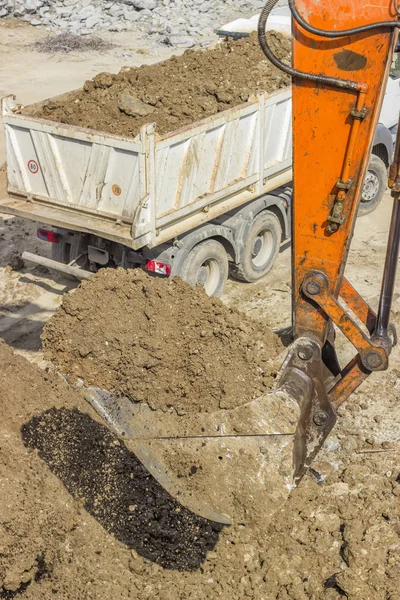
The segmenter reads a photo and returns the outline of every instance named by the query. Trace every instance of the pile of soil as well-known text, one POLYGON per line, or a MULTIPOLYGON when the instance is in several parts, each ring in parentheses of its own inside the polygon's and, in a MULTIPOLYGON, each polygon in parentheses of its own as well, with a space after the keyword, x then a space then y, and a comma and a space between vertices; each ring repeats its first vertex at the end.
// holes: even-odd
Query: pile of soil
POLYGON ((277 337, 262 323, 249 319, 243 314, 227 307, 218 299, 208 297, 201 287, 193 288, 178 278, 171 281, 150 276, 141 270, 103 269, 74 291, 65 295, 61 306, 46 325, 42 337, 45 356, 73 380, 82 379, 87 386, 96 386, 148 404, 154 409, 169 410, 172 406, 181 414, 192 412, 205 412, 236 407, 262 395, 272 387, 275 369, 272 363, 280 347, 277 337))
MULTIPOLYGON (((164 134, 243 103, 260 90, 270 93, 290 85, 290 77, 277 69, 267 60, 259 46, 256 35, 236 41, 230 41, 208 50, 191 50, 161 63, 134 68, 124 68, 119 74, 101 73, 85 84, 83 89, 58 99, 51 99, 37 107, 27 107, 23 113, 54 121, 121 135, 127 137, 136 136, 144 124, 154 122, 159 133, 164 134)), ((291 40, 276 32, 271 32, 269 36, 270 44, 277 56, 290 63, 291 40)))
POLYGON ((399 446, 365 447, 366 429, 359 426, 363 413, 370 432, 372 418, 368 410, 378 410, 391 415, 398 404, 395 387, 399 374, 385 380, 379 379, 364 398, 363 409, 356 404, 340 409, 339 427, 326 449, 318 462, 312 466, 324 476, 308 475, 270 524, 260 521, 254 528, 237 525, 223 529, 188 513, 159 488, 121 442, 103 426, 77 393, 71 391, 63 380, 41 371, 0 343, 1 374, 0 469, 1 484, 0 523, 0 599, 40 600, 81 598, 85 600, 187 600, 227 598, 231 600, 340 600, 343 596, 353 600, 397 600, 400 577, 400 499, 399 446), (381 392, 381 402, 375 402, 381 392))

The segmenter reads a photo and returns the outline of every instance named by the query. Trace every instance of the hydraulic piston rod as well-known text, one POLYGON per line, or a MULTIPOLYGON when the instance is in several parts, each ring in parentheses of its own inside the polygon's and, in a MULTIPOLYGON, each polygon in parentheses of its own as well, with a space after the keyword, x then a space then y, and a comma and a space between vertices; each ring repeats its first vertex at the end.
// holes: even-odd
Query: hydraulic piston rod
POLYGON ((382 286, 375 333, 374 337, 383 341, 389 341, 388 332, 392 304, 394 292, 399 255, 400 245, 400 117, 397 133, 397 138, 393 162, 390 168, 389 183, 394 201, 392 217, 389 235, 386 259, 384 270, 382 286))

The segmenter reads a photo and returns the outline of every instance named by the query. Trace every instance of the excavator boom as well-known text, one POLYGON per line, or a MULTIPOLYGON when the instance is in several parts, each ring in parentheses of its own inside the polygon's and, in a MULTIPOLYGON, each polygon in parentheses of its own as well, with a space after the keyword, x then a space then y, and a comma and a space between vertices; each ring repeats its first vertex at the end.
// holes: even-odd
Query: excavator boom
POLYGON ((94 389, 86 391, 87 398, 160 483, 185 506, 201 516, 227 524, 233 520, 264 519, 274 513, 301 479, 335 424, 337 409, 372 372, 386 369, 395 334, 389 323, 400 240, 400 143, 398 139, 390 177, 394 206, 379 312, 377 316, 343 276, 370 153, 398 33, 399 13, 396 0, 375 0, 372 5, 356 0, 288 0, 293 16, 293 65, 285 65, 271 52, 266 31, 267 18, 278 0, 268 0, 259 20, 259 39, 266 56, 277 66, 293 76, 294 195, 293 218, 293 339, 273 392, 236 409, 188 419, 173 412, 165 414, 94 389), (344 369, 340 368, 334 348, 334 324, 354 346, 354 358, 344 369))

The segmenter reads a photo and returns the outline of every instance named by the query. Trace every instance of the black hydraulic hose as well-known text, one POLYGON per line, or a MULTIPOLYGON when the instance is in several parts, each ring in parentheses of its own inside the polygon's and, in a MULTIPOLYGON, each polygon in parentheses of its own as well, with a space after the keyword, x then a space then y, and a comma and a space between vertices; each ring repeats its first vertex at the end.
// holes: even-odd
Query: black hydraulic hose
MULTIPOLYGON (((400 22, 396 21, 384 21, 346 30, 338 31, 340 30, 330 31, 322 30, 312 26, 304 20, 298 11, 295 4, 295 0, 289 0, 288 4, 294 18, 307 32, 327 38, 335 38, 354 35, 380 28, 399 29, 400 27, 400 22)), ((396 0, 394 0, 394 6, 397 13, 399 16, 399 7, 396 0)))
POLYGON ((264 8, 261 13, 258 26, 258 34, 259 42, 264 53, 271 63, 284 72, 293 77, 297 77, 306 80, 325 85, 344 88, 354 91, 359 91, 363 88, 362 84, 353 81, 319 75, 307 73, 307 72, 300 71, 284 63, 276 56, 268 44, 267 37, 266 27, 269 15, 279 0, 268 0, 264 8))

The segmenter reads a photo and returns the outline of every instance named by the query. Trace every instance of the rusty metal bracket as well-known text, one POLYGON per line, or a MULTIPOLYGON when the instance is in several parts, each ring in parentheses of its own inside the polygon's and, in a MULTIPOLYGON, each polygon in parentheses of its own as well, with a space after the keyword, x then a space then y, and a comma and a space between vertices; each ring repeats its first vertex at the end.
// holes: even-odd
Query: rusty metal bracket
POLYGON ((336 184, 336 186, 338 189, 347 191, 350 189, 352 182, 352 180, 343 181, 342 179, 339 179, 336 184))
POLYGON ((368 110, 365 106, 363 109, 359 110, 355 108, 350 113, 353 118, 361 121, 365 119, 368 113, 368 110))
POLYGON ((299 402, 301 413, 296 432, 294 449, 295 483, 299 483, 336 423, 336 415, 335 410, 328 397, 325 387, 325 377, 321 346, 316 340, 310 337, 300 337, 291 345, 291 350, 282 368, 282 375, 278 385, 278 389, 290 386, 292 381, 296 381, 301 377, 311 392, 303 395, 301 401, 299 402))
POLYGON ((376 324, 376 314, 345 277, 343 278, 341 284, 339 292, 339 296, 349 307, 366 328, 371 335, 374 332, 376 324))

